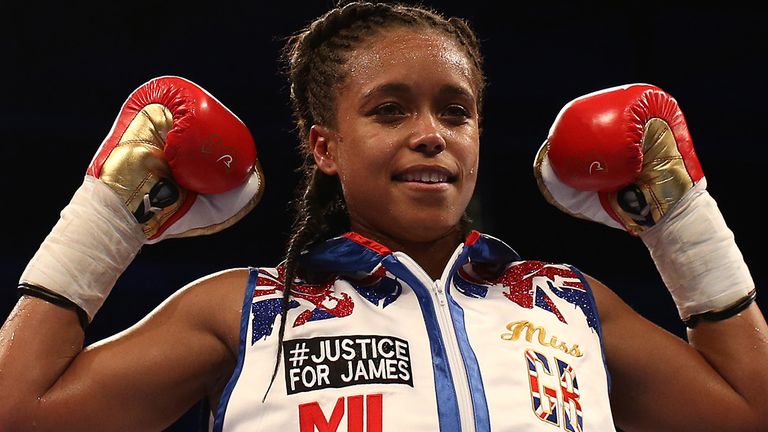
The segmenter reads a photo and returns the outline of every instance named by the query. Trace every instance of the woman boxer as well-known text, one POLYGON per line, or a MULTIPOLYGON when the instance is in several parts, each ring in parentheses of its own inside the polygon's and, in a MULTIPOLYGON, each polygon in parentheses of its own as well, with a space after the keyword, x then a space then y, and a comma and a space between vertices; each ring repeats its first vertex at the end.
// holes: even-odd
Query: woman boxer
POLYGON ((59 223, 21 276, 22 297, 0 332, 0 388, 0 424, 3 430, 161 430, 201 398, 209 398, 216 414, 215 430, 377 431, 382 430, 614 430, 767 430, 768 404, 762 396, 768 377, 761 366, 767 357, 766 324, 754 301, 754 284, 709 194, 681 114, 673 98, 654 86, 631 85, 586 95, 565 106, 534 163, 544 197, 566 212, 630 231, 646 243, 690 330, 688 344, 641 318, 600 282, 568 265, 523 260, 500 239, 473 231, 464 214, 477 179, 484 78, 477 38, 465 22, 421 7, 355 2, 330 10, 290 39, 285 52, 304 165, 296 222, 284 262, 273 268, 230 269, 202 278, 181 289, 133 328, 83 350, 83 325, 95 315, 113 283, 141 246, 171 236, 207 233, 228 226, 253 207, 261 191, 259 171, 237 118, 224 109, 215 114, 192 109, 207 93, 185 80, 165 77, 148 83, 132 95, 59 223), (179 157, 200 147, 189 127, 226 132, 241 149, 204 160, 179 157), (218 170, 223 156, 246 162, 238 179, 222 182, 218 170), (149 142, 150 150, 127 147, 139 138, 149 142), (71 234, 86 228, 96 239, 71 234), (135 160, 149 160, 136 172, 135 160), (708 241, 700 241, 703 222, 708 241))

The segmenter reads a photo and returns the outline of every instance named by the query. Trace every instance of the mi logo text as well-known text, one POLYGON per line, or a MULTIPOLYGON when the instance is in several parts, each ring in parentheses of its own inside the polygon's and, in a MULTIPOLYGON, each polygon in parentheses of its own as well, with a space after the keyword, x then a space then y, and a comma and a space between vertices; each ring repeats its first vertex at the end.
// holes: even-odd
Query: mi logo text
POLYGON ((370 395, 358 395, 338 398, 333 408, 326 407, 326 412, 331 408, 328 416, 318 402, 307 403, 299 405, 299 416, 300 432, 338 432, 339 427, 346 418, 346 431, 351 432, 382 432, 382 394, 372 394, 370 395))

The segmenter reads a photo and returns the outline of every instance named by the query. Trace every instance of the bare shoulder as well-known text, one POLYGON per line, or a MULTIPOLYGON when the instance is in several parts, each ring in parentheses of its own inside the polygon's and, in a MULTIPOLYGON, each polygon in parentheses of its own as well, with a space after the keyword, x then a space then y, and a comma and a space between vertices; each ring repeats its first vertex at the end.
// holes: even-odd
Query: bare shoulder
MULTIPOLYGON (((193 296, 194 297, 200 296, 205 297, 209 301, 217 299, 224 299, 228 296, 243 294, 246 286, 249 275, 249 268, 231 268, 207 275, 193 281, 184 287, 179 291, 179 295, 193 296)), ((243 297, 240 295, 239 298, 242 303, 243 297)))
POLYGON ((661 333, 666 333, 663 329, 638 313, 617 294, 610 288, 594 277, 582 273, 589 284, 598 308, 601 324, 605 338, 606 348, 609 354, 624 350, 631 345, 628 341, 634 337, 634 343, 642 343, 661 333))
POLYGON ((625 315, 629 312, 634 313, 628 305, 612 290, 598 279, 586 273, 582 273, 588 282, 594 296, 600 315, 603 325, 617 315, 625 315))
POLYGON ((233 354, 237 353, 242 309, 250 271, 246 268, 232 268, 207 275, 191 282, 180 289, 168 299, 160 310, 169 308, 187 312, 182 314, 190 319, 192 325, 205 327, 201 330, 212 333, 228 346, 233 354))

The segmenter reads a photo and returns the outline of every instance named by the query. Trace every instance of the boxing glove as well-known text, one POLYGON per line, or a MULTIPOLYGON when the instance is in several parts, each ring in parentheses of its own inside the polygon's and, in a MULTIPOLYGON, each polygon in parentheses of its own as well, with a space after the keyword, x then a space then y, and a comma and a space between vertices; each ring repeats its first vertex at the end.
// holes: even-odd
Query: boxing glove
POLYGON ((264 180, 252 135, 242 121, 209 93, 198 85, 181 77, 163 76, 151 80, 137 88, 124 102, 112 127, 88 166, 83 182, 61 213, 60 218, 22 273, 19 284, 22 292, 62 303, 70 302, 82 312, 86 321, 92 320, 116 281, 144 244, 155 243, 167 238, 211 234, 230 226, 247 214, 258 202, 263 192, 264 180))
POLYGON ((534 160, 534 172, 540 190, 547 201, 568 214, 624 230, 641 238, 647 247, 685 322, 690 325, 700 318, 718 319, 754 300, 754 284, 741 254, 714 200, 706 191, 706 181, 683 114, 674 98, 659 87, 647 84, 629 84, 586 94, 567 103, 558 114, 534 160))

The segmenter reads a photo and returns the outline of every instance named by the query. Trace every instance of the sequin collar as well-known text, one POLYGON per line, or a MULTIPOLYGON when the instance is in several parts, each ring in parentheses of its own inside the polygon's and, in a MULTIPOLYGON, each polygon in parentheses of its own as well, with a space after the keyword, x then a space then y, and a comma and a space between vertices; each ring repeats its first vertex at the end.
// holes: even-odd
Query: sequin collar
MULTIPOLYGON (((308 271, 339 274, 370 273, 380 264, 382 260, 393 253, 389 248, 356 232, 349 232, 340 236, 328 240, 313 247, 300 256, 301 266, 308 271)), ((520 256, 509 246, 500 239, 472 230, 461 246, 464 249, 461 254, 462 259, 493 266, 503 266, 511 262, 520 260, 520 256)))

